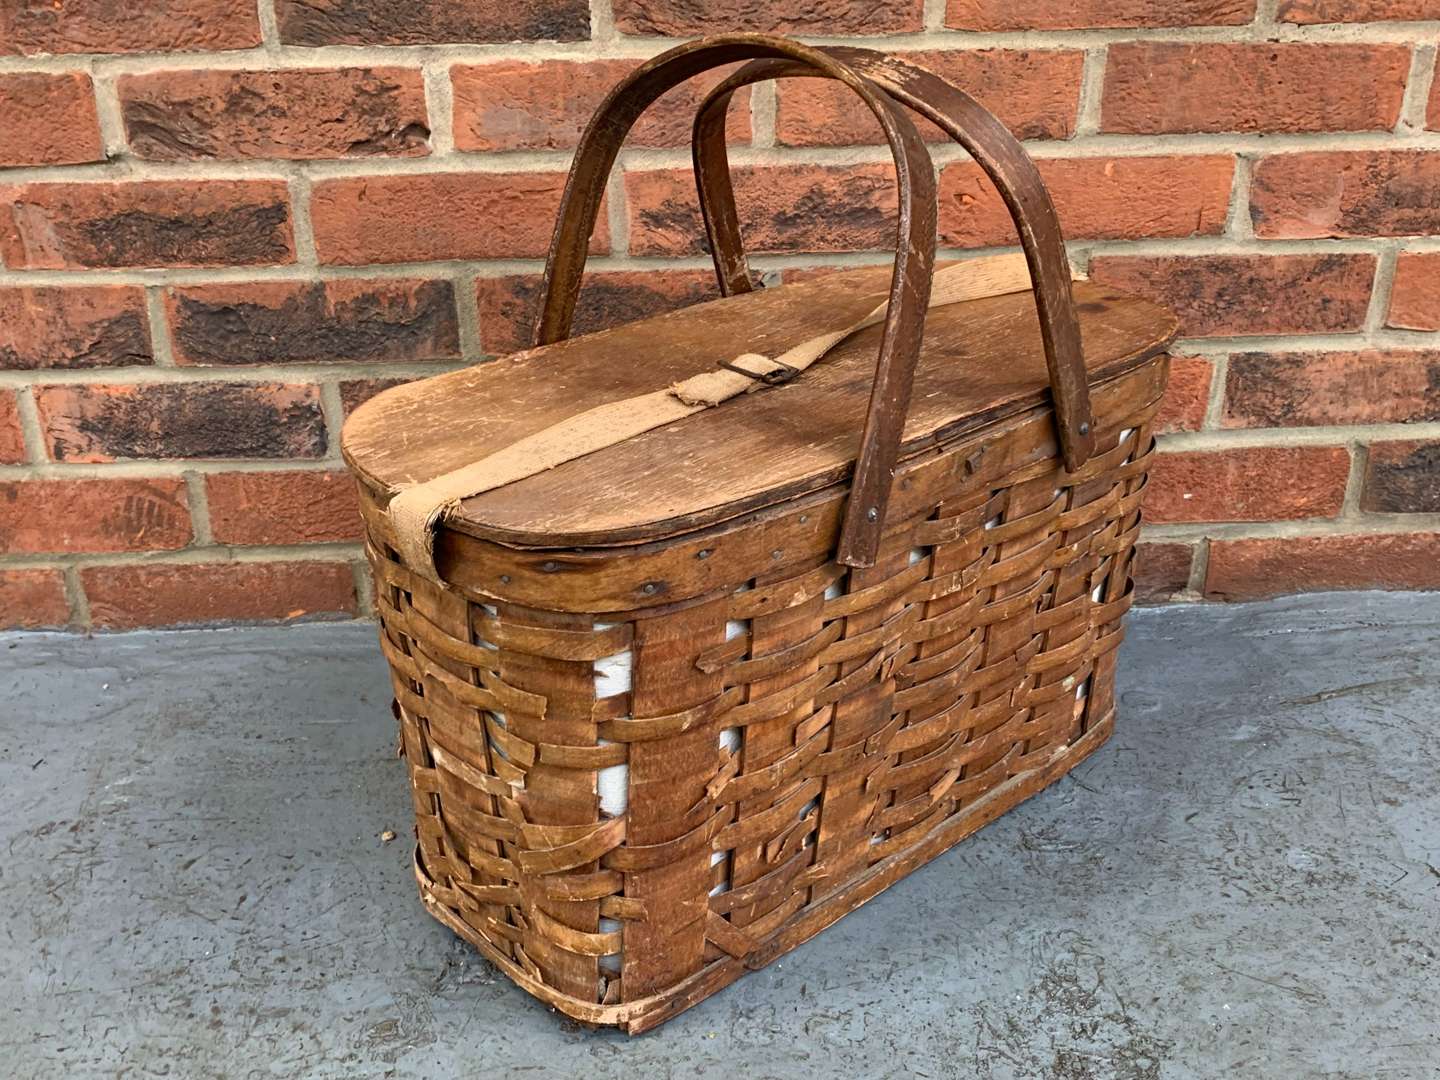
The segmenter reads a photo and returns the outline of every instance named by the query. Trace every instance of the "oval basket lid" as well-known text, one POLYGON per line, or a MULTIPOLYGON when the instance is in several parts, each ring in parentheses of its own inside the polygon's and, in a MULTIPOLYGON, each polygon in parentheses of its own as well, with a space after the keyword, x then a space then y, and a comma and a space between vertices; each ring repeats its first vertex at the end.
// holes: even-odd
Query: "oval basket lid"
MULTIPOLYGON (((759 390, 500 488, 466 499, 446 516, 446 527, 485 539, 531 548, 640 543, 702 528, 843 481, 853 467, 872 386, 881 328, 877 325, 852 335, 791 383, 759 390)), ((600 404, 653 392, 751 351, 773 356, 807 339, 851 325, 885 300, 891 268, 876 265, 717 300, 388 389, 361 405, 345 424, 341 446, 347 462, 383 502, 395 491, 464 467, 542 429, 600 404)), ((900 458, 1047 403, 1051 394, 1033 293, 1026 291, 934 307, 928 313, 900 458)), ((1175 317, 1156 304, 1079 280, 1073 286, 1091 385, 1117 376, 1162 352, 1178 331, 1175 317)))

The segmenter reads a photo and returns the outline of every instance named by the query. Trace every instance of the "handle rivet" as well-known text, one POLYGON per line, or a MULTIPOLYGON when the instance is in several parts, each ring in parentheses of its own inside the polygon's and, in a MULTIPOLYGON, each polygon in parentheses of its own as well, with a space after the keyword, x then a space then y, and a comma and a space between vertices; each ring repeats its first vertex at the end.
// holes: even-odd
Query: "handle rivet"
POLYGON ((1079 426, 1078 431, 1081 436, 1088 435, 1090 431, 1090 423, 1087 421, 1083 421, 1079 426))
POLYGON ((873 522, 878 520, 879 516, 878 508, 874 507, 870 507, 866 512, 866 520, 873 522))

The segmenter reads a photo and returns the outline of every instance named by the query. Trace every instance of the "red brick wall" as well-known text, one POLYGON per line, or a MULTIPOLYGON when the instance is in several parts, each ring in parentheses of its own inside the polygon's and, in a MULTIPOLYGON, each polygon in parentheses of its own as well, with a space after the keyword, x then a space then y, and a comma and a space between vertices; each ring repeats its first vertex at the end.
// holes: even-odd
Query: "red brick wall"
MULTIPOLYGON (((1146 597, 1244 598, 1301 589, 1440 586, 1440 85, 1434 79, 1438 0, 844 0, 151 0, 9 0, 0 11, 0 625, 111 628, 358 612, 368 605, 352 496, 336 447, 345 412, 379 387, 514 349, 526 340, 551 220, 572 143, 598 97, 627 67, 679 37, 734 28, 777 30, 909 51, 974 91, 1029 143, 1053 189, 1077 265, 1099 279, 1167 299, 1186 320, 1150 506, 1143 578, 1146 597)), ((820 266, 884 261, 895 199, 874 124, 831 86, 803 80, 758 89, 736 109, 731 132, 751 250, 773 280, 820 266)), ((591 328, 713 295, 686 170, 694 89, 673 94, 640 126, 609 189, 581 322, 591 328)), ((945 250, 1014 244, 999 201, 957 149, 936 144, 945 250)))

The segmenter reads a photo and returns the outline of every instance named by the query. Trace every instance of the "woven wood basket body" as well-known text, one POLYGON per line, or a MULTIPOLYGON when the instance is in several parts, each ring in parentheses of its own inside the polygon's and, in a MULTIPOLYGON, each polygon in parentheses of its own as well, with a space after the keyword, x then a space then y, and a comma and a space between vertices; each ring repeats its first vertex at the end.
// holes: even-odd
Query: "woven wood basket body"
POLYGON ((861 50, 818 50, 755 35, 693 42, 644 65, 611 96, 581 143, 552 253, 538 349, 386 392, 359 409, 345 430, 345 453, 360 482, 378 605, 417 818, 415 871, 425 906, 532 994, 580 1021, 645 1031, 793 947, 1066 772, 1100 745, 1113 727, 1115 660, 1131 595, 1129 569, 1174 320, 1153 305, 1071 280, 1050 203, 1018 145, 969 98, 919 69, 861 50), (895 150, 901 195, 899 261, 752 293, 740 246, 723 147, 724 108, 735 87, 779 75, 820 75, 843 80, 880 119, 895 150), (724 299, 588 337, 566 338, 586 242, 615 146, 643 106, 680 78, 737 59, 751 60, 707 99, 696 126, 696 159, 724 299), (955 265, 948 301, 932 295, 933 172, 900 102, 960 137, 1005 193, 1026 250, 1007 262, 955 265), (717 370, 756 389, 592 447, 583 412, 653 398, 717 370), (396 501, 422 497, 440 476, 419 540, 396 501), (881 303, 874 324, 810 353, 794 347, 861 321, 881 303))

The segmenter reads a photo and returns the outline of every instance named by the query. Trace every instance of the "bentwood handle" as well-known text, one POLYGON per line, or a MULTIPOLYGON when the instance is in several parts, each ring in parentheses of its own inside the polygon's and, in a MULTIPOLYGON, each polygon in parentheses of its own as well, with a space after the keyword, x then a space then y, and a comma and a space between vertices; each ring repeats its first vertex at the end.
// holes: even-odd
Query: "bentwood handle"
MULTIPOLYGON (((1035 165, 1012 134, 970 95, 925 69, 884 53, 837 46, 824 50, 897 100, 932 121, 963 146, 994 183, 1011 214, 1030 268, 1051 385, 1060 447, 1067 469, 1077 470, 1093 452, 1092 414, 1068 261, 1056 211, 1035 165)), ((743 85, 781 77, 822 75, 816 68, 764 58, 745 65, 712 90, 701 107, 695 123, 693 152, 701 205, 722 293, 730 295, 753 288, 743 249, 725 140, 725 119, 731 95, 743 85)), ((841 561, 846 563, 847 541, 869 548, 879 541, 879 523, 863 519, 863 508, 875 503, 878 488, 888 490, 909 405, 913 369, 887 388, 877 384, 863 438, 841 548, 841 561)))
MULTIPOLYGON (((876 385, 865 430, 876 428, 875 411, 902 408, 901 425, 922 337, 934 258, 936 215, 934 171, 928 150, 909 117, 875 86, 829 52, 770 35, 738 34, 712 37, 681 45, 641 65, 616 87, 601 104, 579 141, 565 189, 545 273, 542 312, 536 340, 540 346, 564 339, 569 333, 587 252, 604 187, 624 137, 643 111, 666 90, 705 70, 746 59, 772 60, 839 80, 856 93, 878 119, 894 155, 899 194, 896 258, 877 364, 876 385)), ((854 518, 857 496, 865 502, 857 514, 867 527, 857 533, 849 523, 842 531, 838 559, 853 566, 873 566, 889 493, 888 481, 852 491, 850 517, 854 518)), ((882 471, 893 472, 894 449, 882 471)))

